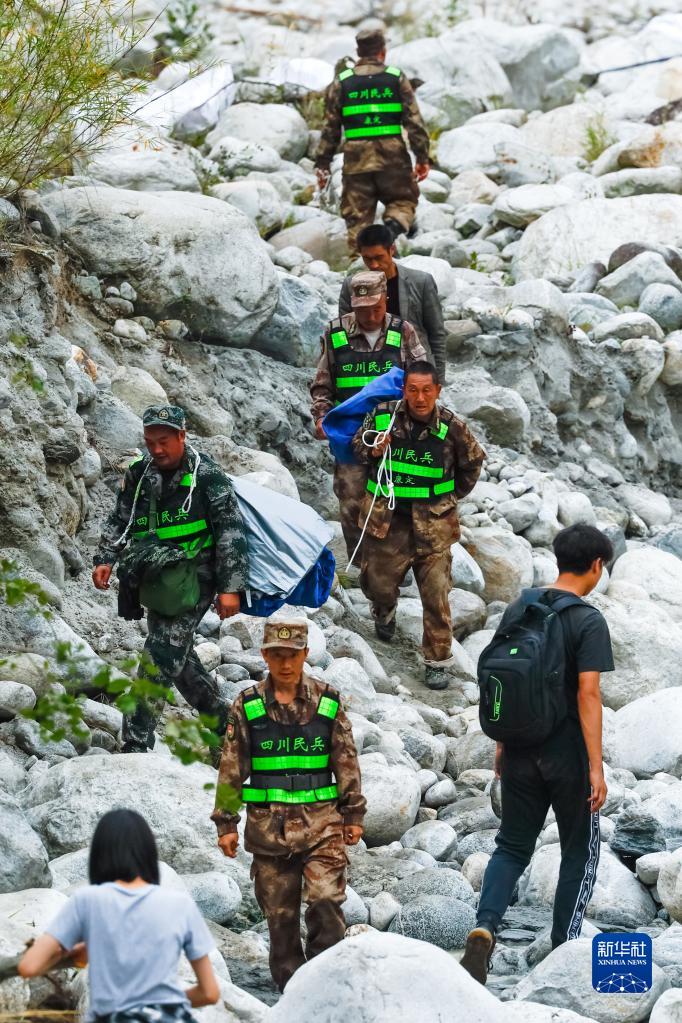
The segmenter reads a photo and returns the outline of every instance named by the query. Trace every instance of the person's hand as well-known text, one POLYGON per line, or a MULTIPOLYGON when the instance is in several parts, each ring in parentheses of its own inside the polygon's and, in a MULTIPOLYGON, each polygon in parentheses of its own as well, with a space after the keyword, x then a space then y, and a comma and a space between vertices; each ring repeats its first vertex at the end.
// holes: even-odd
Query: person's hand
POLYGON ((501 778, 502 761, 503 757, 504 748, 502 743, 498 742, 496 745, 496 749, 494 767, 495 777, 499 779, 501 778))
POLYGON ((99 590, 108 590, 110 583, 110 579, 112 572, 112 565, 106 564, 96 565, 93 570, 92 575, 94 586, 99 590))
POLYGON ((240 599, 238 593, 218 593, 215 599, 215 605, 216 611, 220 619, 223 620, 240 612, 240 599))
POLYGON ((315 426, 315 438, 321 440, 325 440, 327 436, 324 429, 323 424, 323 419, 321 418, 316 421, 315 426))
POLYGON ((591 790, 591 794, 588 800, 591 812, 597 812, 604 804, 608 791, 602 768, 594 768, 590 767, 589 776, 591 790))
POLYGON ((430 169, 430 165, 427 161, 426 163, 416 163, 414 170, 414 176, 418 182, 424 180, 428 176, 430 169))
POLYGON ((378 458, 382 457, 387 448, 391 442, 391 434, 385 434, 379 443, 370 449, 371 457, 378 458))
POLYGON ((359 842, 363 834, 363 827, 356 825, 348 825, 343 827, 343 833, 344 843, 347 845, 357 845, 359 842))
POLYGON ((319 190, 322 191, 327 185, 329 181, 330 177, 330 171, 326 169, 318 168, 316 170, 316 176, 319 190))
POLYGON ((236 858, 239 840, 238 832, 232 832, 219 837, 218 841, 218 845, 224 855, 230 858, 236 858))
POLYGON ((65 957, 66 960, 70 961, 75 968, 82 969, 88 965, 88 954, 85 942, 79 942, 69 951, 65 957))

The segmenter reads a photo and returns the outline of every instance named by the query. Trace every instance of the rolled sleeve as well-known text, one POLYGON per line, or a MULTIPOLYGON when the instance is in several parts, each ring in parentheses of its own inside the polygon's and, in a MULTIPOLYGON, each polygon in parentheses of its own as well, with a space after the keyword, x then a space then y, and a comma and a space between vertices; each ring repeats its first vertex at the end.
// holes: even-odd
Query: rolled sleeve
POLYGON ((59 913, 46 928, 46 933, 53 937, 64 949, 69 950, 85 939, 84 926, 84 915, 82 911, 81 899, 79 893, 75 893, 59 913))

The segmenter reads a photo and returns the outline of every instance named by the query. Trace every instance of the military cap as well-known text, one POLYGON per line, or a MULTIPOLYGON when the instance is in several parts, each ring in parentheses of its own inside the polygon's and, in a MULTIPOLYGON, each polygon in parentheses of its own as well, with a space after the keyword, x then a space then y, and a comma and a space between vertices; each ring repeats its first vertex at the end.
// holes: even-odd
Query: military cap
POLYGON ((186 429, 186 419, 184 410, 180 407, 174 405, 166 404, 164 405, 152 405, 145 409, 142 417, 143 427, 156 426, 165 426, 179 431, 186 429))
POLYGON ((350 282, 351 298, 351 306, 354 307, 375 305, 382 297, 386 297, 387 291, 387 283, 385 273, 381 271, 360 271, 353 276, 350 282))
POLYGON ((262 649, 277 647, 286 647, 299 650, 305 649, 308 644, 308 624, 306 618, 284 617, 273 616, 265 622, 262 649))
POLYGON ((386 49, 386 40, 383 30, 378 28, 368 28, 360 31, 356 36, 357 51, 359 55, 374 55, 386 49))

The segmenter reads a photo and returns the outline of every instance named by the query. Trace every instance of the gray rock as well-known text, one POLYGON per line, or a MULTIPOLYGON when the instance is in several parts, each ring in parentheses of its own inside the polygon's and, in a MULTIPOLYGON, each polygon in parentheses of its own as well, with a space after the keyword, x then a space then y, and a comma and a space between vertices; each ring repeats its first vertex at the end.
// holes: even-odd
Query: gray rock
POLYGON ((465 544, 466 548, 482 570, 485 580, 485 589, 482 595, 486 601, 501 600, 508 602, 514 599, 523 588, 531 585, 533 578, 533 565, 530 545, 527 540, 513 533, 493 526, 473 530, 465 544))
POLYGON ((465 590, 480 595, 485 591, 485 580, 482 572, 476 561, 461 543, 456 543, 451 547, 452 561, 452 576, 453 586, 461 590, 465 590))
POLYGON ((542 505, 542 500, 538 494, 530 492, 518 497, 503 501, 497 505, 497 512, 507 520, 515 533, 521 533, 535 521, 542 505))
POLYGON ((401 907, 389 926, 389 932, 426 941, 446 950, 464 947, 468 933, 475 926, 476 916, 472 907, 461 901, 440 895, 426 895, 419 898, 401 907))
POLYGON ((363 667, 355 659, 348 657, 337 657, 325 671, 323 676, 325 681, 334 688, 338 690, 342 696, 344 708, 362 713, 369 709, 375 704, 376 696, 376 690, 363 667))
POLYGON ((34 707, 36 702, 36 695, 29 686, 13 681, 0 681, 0 720, 9 720, 25 709, 30 709, 34 707))
POLYGON ((662 969, 669 979, 674 988, 679 988, 682 984, 682 926, 675 921, 664 933, 655 939, 652 944, 653 962, 662 969))
POLYGON ((467 370, 456 374, 455 378, 450 380, 444 390, 444 401, 468 419, 472 419, 483 426, 490 442, 511 445, 522 441, 530 424, 530 413, 524 400, 517 392, 505 387, 496 386, 488 376, 479 370, 467 370))
POLYGON ((619 500, 623 502, 630 511, 638 515, 648 526, 665 525, 671 521, 672 511, 669 500, 664 494, 655 492, 645 487, 632 484, 624 484, 619 487, 617 492, 619 500))
POLYGON ((281 279, 278 303, 270 320, 262 326, 251 342, 251 346, 275 359, 299 366, 308 366, 313 364, 319 353, 320 337, 327 325, 329 318, 328 310, 317 291, 296 278, 286 276, 281 279))
POLYGON ((182 875, 183 882, 205 918, 222 925, 229 923, 238 911, 242 901, 242 897, 239 887, 233 878, 224 873, 217 870, 212 870, 200 873, 182 875))
POLYGON ((369 918, 369 911, 363 900, 351 886, 347 884, 346 889, 346 899, 341 906, 346 924, 347 928, 357 924, 364 924, 368 922, 369 918))
POLYGON ((28 888, 49 888, 52 882, 48 864, 48 853, 39 836, 31 827, 29 821, 13 798, 7 793, 0 792, 0 894, 28 888))
POLYGON ((465 798, 461 798, 439 811, 439 820, 446 821, 452 826, 459 837, 464 837, 469 834, 483 830, 487 830, 499 827, 499 821, 492 808, 490 800, 487 796, 482 795, 465 798))
POLYGON ((433 820, 417 824, 408 830, 400 839, 401 843, 405 848, 420 849, 429 853, 437 860, 444 860, 450 858, 450 854, 456 852, 457 842, 457 836, 453 828, 443 821, 433 820))
POLYGON ((408 768, 401 765, 388 765, 381 754, 360 756, 363 793, 367 800, 367 811, 364 823, 364 838, 368 845, 380 845, 399 839, 413 824, 419 807, 421 792, 416 774, 408 768))
POLYGON ((614 836, 611 842, 611 847, 614 851, 638 857, 651 852, 676 850, 682 843, 682 782, 667 787, 666 791, 626 806, 618 814, 614 836))
POLYGON ((656 1003, 649 1019, 649 1023, 678 1023, 682 1017, 682 991, 672 989, 663 992, 656 1003))
POLYGON ((475 904, 475 896, 470 884, 458 871, 443 867, 421 870, 399 880, 390 882, 387 887, 391 895, 402 905, 408 904, 421 897, 433 895, 455 899, 471 905, 475 904))
POLYGON ((656 884, 657 890, 664 909, 666 910, 672 919, 678 922, 682 922, 682 849, 677 849, 662 863, 656 884))
POLYGON ((678 288, 668 284, 653 283, 647 286, 641 294, 639 302, 639 310, 649 316, 658 323, 665 333, 676 330, 682 326, 682 294, 678 288))
POLYGON ((646 167, 628 168, 604 174, 598 178, 605 197, 613 198, 652 193, 682 193, 682 170, 676 166, 663 166, 661 167, 646 167))
POLYGON ((56 741, 52 741, 42 737, 39 726, 36 722, 19 716, 12 721, 12 732, 14 740, 18 747, 28 754, 49 760, 56 757, 61 758, 72 758, 77 756, 77 752, 72 742, 65 738, 56 741))
POLYGON ((284 160, 299 161, 305 154, 308 143, 308 127, 300 114, 292 107, 282 104, 259 104, 248 102, 231 105, 222 113, 215 128, 209 133, 206 140, 208 145, 213 146, 225 136, 233 136, 241 140, 272 147, 284 160))
POLYGON ((613 741, 611 765, 615 767, 622 767, 632 771, 639 777, 650 777, 661 771, 680 777, 682 773, 682 704, 678 687, 662 690, 637 699, 618 710, 615 717, 615 735, 613 741), (665 722, 665 727, 661 729, 661 722, 665 722))

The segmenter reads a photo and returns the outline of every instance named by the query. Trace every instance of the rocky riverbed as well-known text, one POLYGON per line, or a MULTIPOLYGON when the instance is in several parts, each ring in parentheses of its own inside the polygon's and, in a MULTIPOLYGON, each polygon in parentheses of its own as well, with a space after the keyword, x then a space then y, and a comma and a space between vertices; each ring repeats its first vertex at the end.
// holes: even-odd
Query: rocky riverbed
MULTIPOLYGON (((86 849, 96 818, 113 805, 131 805, 146 815, 158 837, 165 884, 188 887, 214 931, 223 1002, 197 1014, 207 1023, 361 1020, 484 1021, 673 1023, 682 1008, 682 440, 682 59, 594 77, 596 70, 682 53, 682 15, 670 4, 463 4, 402 0, 383 11, 364 0, 246 4, 237 13, 212 0, 201 6, 212 36, 201 59, 213 63, 209 85, 187 65, 171 64, 148 90, 139 131, 153 146, 122 132, 76 174, 0 202, 0 454, 2 549, 48 595, 49 622, 18 607, 0 609, 0 757, 0 955, 15 954, 87 877, 86 849), (403 585, 395 644, 376 643, 365 599, 349 577, 323 608, 310 612, 310 669, 341 690, 352 721, 369 805, 364 842, 351 852, 346 941, 301 971, 277 1005, 267 966, 267 932, 253 897, 247 853, 228 863, 217 848, 210 815, 212 768, 175 762, 161 742, 151 754, 119 756, 121 714, 98 696, 93 680, 103 664, 119 663, 144 644, 144 625, 115 618, 115 594, 95 592, 89 580, 89 561, 124 467, 142 444, 141 410, 151 402, 171 400, 186 408, 192 441, 233 473, 315 505, 335 527, 339 569, 344 568, 329 452, 313 438, 306 387, 348 263, 338 203, 341 163, 337 157, 329 202, 314 199, 313 161, 320 100, 301 101, 301 81, 322 89, 339 59, 353 52, 354 33, 380 16, 389 24, 390 59, 420 83, 416 93, 433 139, 434 168, 421 187, 416 236, 398 242, 403 260, 435 275, 449 331, 446 402, 466 418, 489 454, 481 480, 460 508, 463 539, 453 550, 455 685, 432 694, 419 683, 420 601, 412 579, 403 585), (551 812, 500 935, 489 988, 483 991, 457 965, 499 821, 491 795, 494 744, 478 728, 474 666, 508 602, 524 587, 555 578, 551 541, 562 525, 594 523, 610 535, 617 555, 592 599, 611 628, 617 670, 603 678, 608 799, 601 815, 601 863, 582 938, 550 953, 549 928, 559 861, 558 833, 551 812), (599 995, 591 989, 590 937, 598 930, 641 930, 653 936, 653 988, 641 994, 599 995), (45 691, 47 671, 59 677, 58 642, 78 650, 87 732, 49 743, 19 713, 45 691)), ((196 636, 197 650, 231 698, 262 673, 258 620, 241 616, 222 623, 209 611, 196 636)), ((84 977, 61 973, 57 984, 13 980, 0 983, 0 1012, 83 1004, 84 977)), ((137 13, 152 19, 164 5, 144 0, 137 13)), ((152 61, 143 40, 133 59, 152 61)), ((192 714, 180 699, 170 716, 192 714)))

